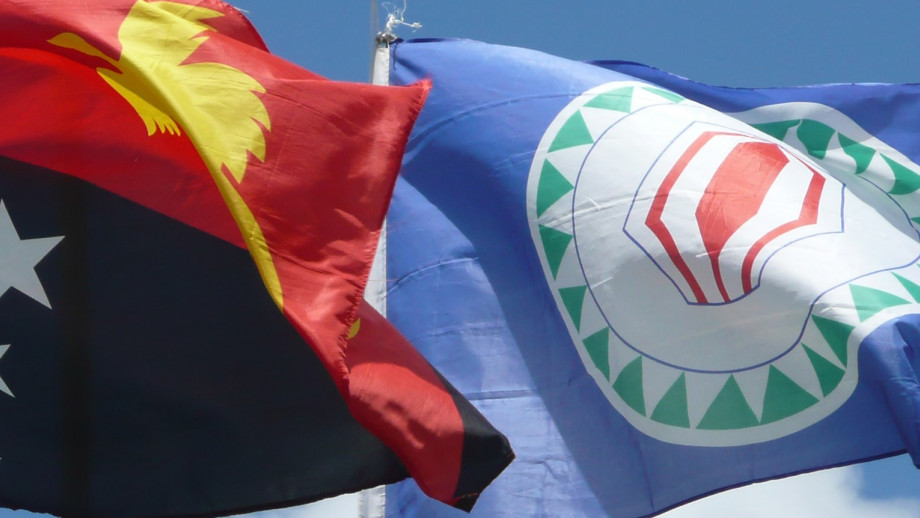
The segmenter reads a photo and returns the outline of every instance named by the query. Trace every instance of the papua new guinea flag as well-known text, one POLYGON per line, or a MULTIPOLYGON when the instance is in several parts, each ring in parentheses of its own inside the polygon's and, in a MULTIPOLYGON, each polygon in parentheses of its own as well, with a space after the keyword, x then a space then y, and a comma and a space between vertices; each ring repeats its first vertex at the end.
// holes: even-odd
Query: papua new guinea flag
MULTIPOLYGON (((467 41, 397 42, 392 51, 391 83, 406 84, 429 77, 434 86, 412 134, 388 219, 389 317, 513 443, 518 457, 481 498, 473 516, 648 516, 723 488, 908 451, 920 465, 920 281, 918 220, 920 87, 913 85, 843 85, 787 89, 743 90, 705 86, 631 63, 581 64, 533 51, 467 41)), ((407 482, 388 489, 389 516, 454 516, 433 506, 407 482)))
POLYGON ((0 412, 4 413, 0 451, 0 505, 74 516, 184 516, 221 514, 305 502, 414 475, 432 496, 466 508, 512 457, 506 440, 461 398, 384 319, 362 302, 362 294, 406 138, 425 97, 427 84, 394 89, 327 81, 269 54, 255 31, 236 9, 217 1, 191 2, 101 0, 90 2, 5 2, 0 9, 0 132, 0 353, 0 412))

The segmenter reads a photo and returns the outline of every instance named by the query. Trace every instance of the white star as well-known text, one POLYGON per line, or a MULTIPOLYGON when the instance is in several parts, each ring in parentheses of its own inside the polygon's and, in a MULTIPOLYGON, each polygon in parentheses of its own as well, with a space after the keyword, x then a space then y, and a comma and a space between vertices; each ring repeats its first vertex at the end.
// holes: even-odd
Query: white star
POLYGON ((38 277, 34 270, 35 266, 43 259, 48 252, 62 240, 63 236, 22 240, 20 239, 4 204, 0 201, 0 297, 12 287, 50 308, 50 303, 38 277))
MULTIPOLYGON (((15 397, 4 381, 0 377, 0 391, 1 391, 13 397, 15 397)), ((5 345, 0 345, 0 359, 4 355, 10 346, 9 344, 5 345)))

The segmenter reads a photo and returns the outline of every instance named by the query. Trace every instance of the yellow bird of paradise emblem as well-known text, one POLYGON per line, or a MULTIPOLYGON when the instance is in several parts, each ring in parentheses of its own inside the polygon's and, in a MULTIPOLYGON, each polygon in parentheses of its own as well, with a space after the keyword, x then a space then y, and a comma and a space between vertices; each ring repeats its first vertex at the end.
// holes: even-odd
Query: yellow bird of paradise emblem
POLYGON ((251 76, 229 65, 215 62, 186 62, 215 29, 204 22, 224 14, 207 8, 166 1, 152 2, 137 0, 117 32, 123 50, 117 59, 107 55, 75 33, 62 33, 48 41, 54 45, 75 50, 104 61, 110 66, 97 68, 98 74, 133 107, 146 126, 148 136, 158 132, 179 136, 184 131, 204 161, 241 229, 266 285, 277 305, 282 308, 281 286, 262 231, 251 211, 224 170, 239 184, 245 176, 250 154, 264 162, 266 155, 265 132, 271 129, 269 114, 258 94, 265 93, 265 88, 251 76))

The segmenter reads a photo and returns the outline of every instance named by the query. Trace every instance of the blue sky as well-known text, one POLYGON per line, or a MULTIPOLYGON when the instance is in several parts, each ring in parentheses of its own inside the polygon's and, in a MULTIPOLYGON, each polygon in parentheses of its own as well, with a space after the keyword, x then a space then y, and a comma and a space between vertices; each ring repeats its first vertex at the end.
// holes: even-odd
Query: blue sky
MULTIPOLYGON (((398 29, 401 37, 459 37, 532 48, 573 59, 620 59, 642 62, 701 82, 731 86, 785 86, 840 82, 920 82, 920 49, 916 35, 920 4, 915 0, 859 1, 775 0, 771 2, 741 2, 736 0, 615 2, 608 0, 468 0, 463 2, 440 0, 409 0, 406 21, 422 23, 420 30, 398 29)), ((812 515, 900 517, 920 516, 920 474, 905 455, 854 467, 762 484, 701 501, 685 511, 666 514, 675 518, 737 516, 740 505, 750 506, 750 517, 811 515, 801 509, 825 501, 832 507, 814 507, 812 515)), ((232 4, 245 11, 274 53, 332 79, 367 82, 369 74, 373 32, 378 22, 371 19, 372 0, 231 0, 232 4)), ((319 506, 261 516, 337 516, 354 501, 326 503, 319 506)), ((23 512, 0 511, 0 517, 29 515, 23 512)))
MULTIPOLYGON (((406 21, 418 21, 424 26, 417 31, 399 30, 401 37, 459 37, 532 48, 572 59, 612 58, 638 61, 706 83, 736 86, 783 86, 836 82, 911 82, 920 80, 920 54, 916 46, 916 22, 920 9, 915 1, 891 0, 881 3, 840 0, 833 2, 778 0, 771 2, 740 2, 728 0, 689 2, 650 0, 642 2, 518 0, 409 1, 406 21)), ((367 81, 368 73, 371 0, 350 1, 239 0, 231 3, 246 10, 273 52, 336 80, 367 81)))

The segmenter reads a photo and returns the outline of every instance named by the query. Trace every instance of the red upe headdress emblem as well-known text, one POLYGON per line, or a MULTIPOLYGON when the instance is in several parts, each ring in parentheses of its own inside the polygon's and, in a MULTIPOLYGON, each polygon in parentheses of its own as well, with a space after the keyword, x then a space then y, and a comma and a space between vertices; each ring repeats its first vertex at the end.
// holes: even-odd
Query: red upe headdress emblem
POLYGON ((635 200, 649 200, 633 204, 624 229, 671 280, 690 304, 724 304, 743 297, 758 287, 762 270, 774 252, 795 241, 814 234, 841 231, 839 197, 827 196, 825 177, 809 161, 782 144, 735 132, 696 127, 677 138, 644 180, 635 200), (828 199, 833 208, 822 216, 822 206, 828 199), (685 146, 684 151, 674 150, 675 146, 685 146))

